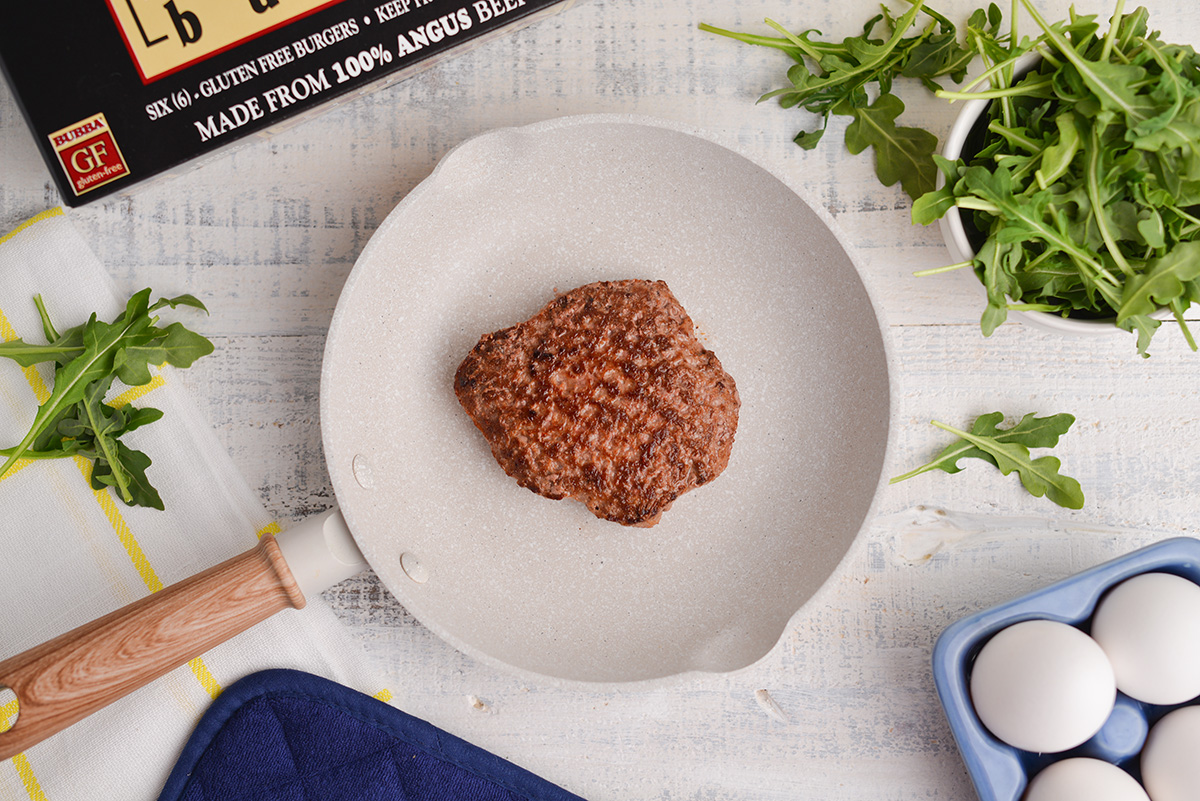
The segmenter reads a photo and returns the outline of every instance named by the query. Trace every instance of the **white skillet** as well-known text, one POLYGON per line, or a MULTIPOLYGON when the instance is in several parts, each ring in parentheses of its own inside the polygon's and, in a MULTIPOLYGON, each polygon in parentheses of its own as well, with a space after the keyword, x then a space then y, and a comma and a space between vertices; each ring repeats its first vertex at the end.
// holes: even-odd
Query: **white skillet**
POLYGON ((802 606, 836 569, 867 518, 880 481, 889 435, 891 403, 884 332, 864 285, 842 245, 820 217, 783 183, 749 160, 680 125, 641 118, 606 115, 567 118, 484 134, 457 147, 386 219, 363 251, 342 292, 327 341, 321 388, 322 433, 327 462, 340 507, 261 543, 257 549, 1 664, 0 681, 18 693, 20 718, 0 739, 0 760, 18 752, 280 609, 292 606, 370 565, 388 589, 426 626, 469 655, 541 682, 616 683, 662 681, 697 671, 722 672, 746 667, 768 654, 802 606), (503 473, 453 395, 452 378, 458 363, 483 333, 527 319, 558 293, 592 281, 627 278, 665 279, 737 384, 743 405, 730 464, 717 480, 681 497, 653 529, 627 528, 594 518, 578 503, 549 501, 519 487, 503 473))

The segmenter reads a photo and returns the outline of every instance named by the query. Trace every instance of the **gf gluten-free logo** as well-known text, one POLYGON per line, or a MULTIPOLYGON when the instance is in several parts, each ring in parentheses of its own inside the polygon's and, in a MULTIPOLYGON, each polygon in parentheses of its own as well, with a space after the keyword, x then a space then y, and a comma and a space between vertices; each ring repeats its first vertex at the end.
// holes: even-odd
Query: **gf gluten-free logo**
POLYGON ((83 194, 127 175, 129 171, 103 114, 96 114, 51 134, 49 138, 76 196, 83 194))

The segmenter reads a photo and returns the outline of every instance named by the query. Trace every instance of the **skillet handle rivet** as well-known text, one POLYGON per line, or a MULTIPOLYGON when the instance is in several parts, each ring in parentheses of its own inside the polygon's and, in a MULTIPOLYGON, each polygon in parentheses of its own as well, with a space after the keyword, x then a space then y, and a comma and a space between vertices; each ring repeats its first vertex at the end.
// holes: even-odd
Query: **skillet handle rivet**
POLYGON ((372 469, 368 461, 363 455, 359 454, 354 456, 352 462, 352 471, 356 481, 362 488, 368 490, 373 489, 374 484, 373 473, 372 469))
POLYGON ((400 563, 403 570, 410 579, 417 583, 425 583, 429 577, 428 570, 414 554, 410 552, 403 552, 400 557, 400 563))

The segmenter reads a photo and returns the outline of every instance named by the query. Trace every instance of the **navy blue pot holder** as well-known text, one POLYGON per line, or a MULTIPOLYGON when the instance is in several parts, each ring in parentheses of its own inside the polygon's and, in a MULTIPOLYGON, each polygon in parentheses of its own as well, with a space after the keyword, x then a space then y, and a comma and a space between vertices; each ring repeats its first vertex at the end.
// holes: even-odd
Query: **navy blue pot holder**
POLYGON ((268 670, 244 678, 223 692, 201 719, 165 785, 159 801, 443 801, 584 801, 576 796, 515 765, 371 697, 322 678, 293 670, 268 670))

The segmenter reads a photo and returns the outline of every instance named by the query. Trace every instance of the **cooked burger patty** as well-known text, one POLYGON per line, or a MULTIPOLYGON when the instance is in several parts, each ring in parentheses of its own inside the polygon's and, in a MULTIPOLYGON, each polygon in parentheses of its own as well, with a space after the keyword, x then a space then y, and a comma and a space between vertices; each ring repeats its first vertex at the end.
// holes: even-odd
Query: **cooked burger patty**
POLYGON ((727 464, 736 431, 740 402, 735 383, 714 354, 701 346, 689 317, 663 281, 625 280, 588 284, 559 297, 526 322, 484 335, 460 365, 455 376, 455 392, 462 406, 486 438, 499 465, 522 486, 551 499, 576 498, 596 516, 626 525, 652 526, 678 496, 717 477, 727 464))

